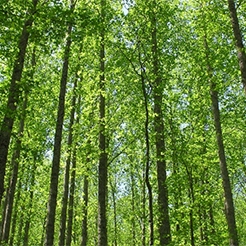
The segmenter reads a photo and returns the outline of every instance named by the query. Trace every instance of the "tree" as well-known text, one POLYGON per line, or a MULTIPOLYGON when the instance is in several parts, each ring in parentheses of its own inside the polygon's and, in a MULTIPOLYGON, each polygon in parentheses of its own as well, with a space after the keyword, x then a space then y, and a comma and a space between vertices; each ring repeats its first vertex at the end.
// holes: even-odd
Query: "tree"
POLYGON ((246 56, 243 41, 241 32, 235 4, 234 0, 228 0, 228 7, 230 12, 231 22, 235 40, 235 46, 237 50, 237 55, 240 69, 241 75, 241 79, 245 93, 246 93, 246 56))
POLYGON ((1 126, 0 135, 0 203, 1 203, 4 191, 4 181, 6 165, 9 146, 15 116, 18 103, 19 103, 19 99, 21 92, 21 80, 24 64, 26 52, 27 47, 31 28, 34 21, 34 17, 36 10, 37 5, 39 0, 33 0, 31 9, 29 9, 28 13, 28 17, 23 26, 22 32, 19 39, 18 48, 18 53, 15 60, 12 74, 11 79, 6 110, 3 121, 1 126))
POLYGON ((107 167, 108 156, 107 151, 106 124, 105 113, 105 89, 106 91, 105 84, 105 29, 106 21, 106 0, 101 0, 100 5, 101 12, 100 13, 101 22, 100 35, 100 76, 99 80, 100 88, 99 116, 99 148, 100 152, 99 156, 98 177, 98 246, 108 246, 107 229, 107 217, 106 213, 107 209, 107 182, 108 178, 107 167))
MULTIPOLYGON (((48 246, 49 245, 53 245, 54 237, 55 216, 56 212, 57 193, 58 187, 58 182, 60 162, 61 150, 61 146, 63 126, 65 107, 65 100, 66 88, 68 73, 68 68, 70 51, 71 43, 72 43, 71 36, 72 28, 73 24, 71 20, 68 25, 66 45, 65 48, 63 62, 62 74, 60 82, 60 87, 59 102, 57 115, 56 128, 54 143, 54 149, 53 154, 52 167, 50 183, 50 192, 49 196, 48 209, 46 227, 46 235, 44 245, 48 246)), ((75 7, 74 1, 71 0, 70 4, 70 8, 71 14, 75 7)))

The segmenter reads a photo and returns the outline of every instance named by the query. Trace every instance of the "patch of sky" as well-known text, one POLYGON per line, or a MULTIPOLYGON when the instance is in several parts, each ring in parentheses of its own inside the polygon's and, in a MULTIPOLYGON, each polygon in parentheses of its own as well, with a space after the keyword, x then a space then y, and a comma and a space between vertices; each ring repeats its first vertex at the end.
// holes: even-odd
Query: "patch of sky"
POLYGON ((123 0, 122 3, 122 13, 123 11, 124 15, 127 15, 129 11, 130 8, 135 5, 135 2, 131 0, 123 0))

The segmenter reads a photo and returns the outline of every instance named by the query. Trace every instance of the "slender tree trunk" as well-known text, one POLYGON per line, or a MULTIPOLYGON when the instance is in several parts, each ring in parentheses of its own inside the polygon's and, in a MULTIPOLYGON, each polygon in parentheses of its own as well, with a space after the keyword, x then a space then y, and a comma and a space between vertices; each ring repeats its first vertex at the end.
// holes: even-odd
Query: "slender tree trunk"
POLYGON ((223 186, 225 201, 225 212, 228 228, 230 242, 230 246, 239 246, 236 224, 235 215, 235 211, 234 207, 230 181, 229 176, 225 154, 221 124, 220 115, 218 93, 215 82, 213 81, 212 68, 209 61, 209 49, 206 36, 205 34, 204 39, 204 44, 206 56, 207 68, 208 75, 210 82, 210 93, 212 105, 212 109, 213 115, 216 134, 217 143, 218 147, 218 154, 220 162, 220 167, 223 186))
POLYGON ((18 140, 17 138, 15 149, 12 157, 11 166, 13 167, 12 174, 10 181, 6 198, 6 202, 4 218, 2 222, 2 226, 1 241, 7 243, 8 243, 11 221, 14 198, 15 193, 18 174, 19 166, 19 161, 21 149, 22 139, 23 134, 24 130, 25 112, 27 105, 27 95, 25 95, 25 98, 23 103, 22 112, 22 116, 20 120, 18 135, 18 140))
POLYGON ((114 224, 114 231, 113 242, 113 246, 117 246, 117 239, 118 235, 117 228, 117 210, 116 197, 115 193, 116 195, 116 181, 115 179, 112 183, 110 179, 109 183, 110 182, 111 191, 113 203, 113 213, 114 217, 113 215, 114 220, 113 218, 114 224))
MULTIPOLYGON (((76 179, 76 174, 77 156, 77 151, 76 146, 74 146, 72 156, 72 166, 71 177, 69 194, 68 215, 67 227, 66 246, 70 246, 72 241, 72 232, 73 224, 74 206, 74 197, 76 185, 75 183, 76 179)), ((80 111, 81 97, 79 94, 77 103, 78 107, 78 111, 80 111)), ((77 113, 76 124, 77 125, 79 125, 79 113, 77 113)))
POLYGON ((73 91, 72 105, 70 106, 72 107, 70 115, 70 119, 68 141, 67 145, 68 147, 68 156, 66 161, 66 165, 64 179, 64 188, 62 202, 62 208, 60 222, 60 229, 59 242, 59 246, 64 246, 65 240, 66 221, 67 215, 67 211, 69 183, 69 178, 71 159, 72 150, 73 136, 73 128, 75 116, 76 93, 77 87, 77 77, 75 80, 73 91))
POLYGON ((13 246, 14 240, 17 224, 17 217, 19 209, 19 205, 21 192, 22 182, 19 180, 17 188, 17 193, 15 199, 14 209, 12 218, 11 223, 12 223, 10 236, 9 239, 9 246, 13 246))
POLYGON ((70 184, 69 199, 68 216, 67 229, 66 246, 70 246, 71 245, 72 237, 73 219, 74 209, 74 197, 75 189, 76 171, 76 165, 77 159, 76 161, 77 155, 76 147, 75 146, 73 153, 72 166, 71 179, 70 184))
POLYGON ((100 66, 100 111, 99 120, 100 118, 99 147, 100 152, 99 161, 99 170, 98 193, 98 246, 108 246, 107 229, 107 214, 106 216, 107 208, 106 210, 107 204, 107 193, 108 187, 107 189, 108 175, 108 168, 107 166, 108 158, 106 146, 106 139, 105 116, 105 94, 104 96, 105 90, 105 20, 106 4, 106 0, 101 0, 101 16, 102 26, 100 34, 100 66))
MULTIPOLYGON (((148 101, 148 97, 146 92, 144 74, 144 69, 141 64, 141 78, 142 89, 144 97, 145 117, 145 136, 146 152, 145 157, 146 155, 145 177, 144 175, 146 185, 148 190, 149 199, 149 220, 150 234, 149 245, 154 245, 154 233, 153 214, 153 198, 152 187, 150 181, 149 173, 150 167, 150 153, 149 134, 149 120, 148 101)), ((141 62, 140 53, 139 51, 139 58, 140 64, 141 62)))
POLYGON ((19 102, 19 97, 21 92, 20 87, 20 82, 24 65, 25 55, 31 28, 33 23, 35 13, 37 4, 38 4, 38 0, 33 0, 33 8, 30 12, 30 16, 24 24, 18 46, 19 51, 15 60, 13 69, 8 97, 6 113, 5 114, 0 131, 0 205, 1 203, 4 191, 4 181, 6 165, 9 146, 16 110, 19 102))
MULTIPOLYGON (((50 183, 50 189, 48 205, 48 209, 46 225, 46 232, 44 245, 49 246, 53 245, 54 237, 55 218, 56 210, 57 194, 58 186, 58 182, 60 163, 61 148, 62 134, 64 117, 65 109, 65 102, 66 88, 68 72, 69 56, 71 44, 72 43, 71 39, 72 23, 70 22, 68 27, 66 44, 63 61, 62 75, 60 83, 60 88, 59 101, 57 118, 55 136, 54 145, 51 176, 50 183)), ((71 1, 71 9, 74 9, 73 1, 71 1)))
POLYGON ((211 92, 212 105, 214 120, 215 127, 216 131, 216 136, 217 140, 218 148, 220 163, 221 175, 223 183, 224 194, 225 198, 225 212, 228 226, 230 242, 230 246, 238 246, 238 239, 236 225, 235 217, 235 213, 232 194, 230 181, 227 166, 225 154, 224 147, 222 132, 220 120, 220 116, 218 98, 218 93, 215 88, 215 84, 211 84, 211 89, 210 94, 211 92))
POLYGON ((143 169, 142 180, 143 178, 142 189, 142 214, 141 218, 142 234, 142 246, 146 246, 146 187, 145 176, 145 172, 143 169))
POLYGON ((35 175, 37 164, 37 153, 34 153, 34 161, 32 166, 31 175, 30 187, 31 186, 29 197, 29 200, 27 210, 27 217, 25 220, 24 232, 23 241, 23 245, 28 246, 29 244, 29 232, 31 221, 33 202, 34 191, 35 179, 35 175))
POLYGON ((82 229, 82 239, 81 246, 85 246, 87 245, 88 237, 88 230, 87 225, 88 217, 87 219, 88 213, 88 194, 89 184, 88 177, 86 174, 84 178, 84 182, 83 186, 84 188, 83 201, 84 203, 83 208, 83 212, 82 229))
POLYGON ((23 240, 23 234, 24 222, 23 224, 24 220, 24 217, 25 205, 22 205, 19 207, 21 211, 19 214, 18 228, 16 240, 17 241, 16 245, 21 245, 21 243, 23 240))
POLYGON ((190 211, 189 215, 190 219, 190 237, 191 245, 194 246, 195 246, 195 242, 194 229, 194 223, 193 212, 194 202, 195 198, 194 200, 194 195, 193 182, 192 171, 189 172, 187 168, 188 177, 189 181, 189 193, 190 207, 190 211))
POLYGON ((246 56, 244 47, 243 42, 242 36, 238 19, 234 0, 228 0, 228 6, 230 13, 232 27, 235 39, 235 44, 237 51, 237 55, 239 63, 239 65, 241 73, 241 78, 243 86, 245 92, 246 94, 246 56))
MULTIPOLYGON (((131 169, 131 175, 130 173, 131 181, 131 204, 132 214, 135 215, 135 181, 133 172, 131 169)), ((132 216, 131 222, 132 224, 132 245, 136 245, 136 229, 135 216, 132 216)))
MULTIPOLYGON (((162 104, 163 82, 160 73, 157 38, 156 17, 155 12, 152 15, 152 51, 154 82, 153 80, 154 106, 154 118, 155 140, 156 149, 157 167, 158 195, 158 202, 159 212, 158 225, 160 245, 167 245, 171 242, 170 225, 168 207, 168 191, 166 183, 166 172, 165 149, 164 130, 165 132, 164 126, 162 110, 162 104)), ((156 7, 156 3, 154 0, 154 7, 156 7)))
MULTIPOLYGON (((176 140, 177 131, 175 131, 175 127, 173 119, 174 119, 173 114, 172 106, 171 105, 169 120, 169 125, 171 132, 170 136, 171 138, 172 159, 173 167, 173 176, 176 178, 178 178, 179 165, 178 164, 178 151, 176 145, 178 141, 176 140)), ((180 206, 180 199, 182 199, 182 197, 181 193, 182 189, 179 183, 177 183, 174 206, 174 211, 178 211, 178 210, 180 206)), ((180 229, 180 223, 178 219, 175 226, 176 231, 179 231, 180 229)))

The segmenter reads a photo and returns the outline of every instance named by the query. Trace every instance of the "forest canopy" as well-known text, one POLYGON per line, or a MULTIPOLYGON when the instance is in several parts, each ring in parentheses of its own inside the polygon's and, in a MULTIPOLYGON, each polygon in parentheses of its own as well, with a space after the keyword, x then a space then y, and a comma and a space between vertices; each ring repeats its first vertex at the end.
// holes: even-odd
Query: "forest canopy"
POLYGON ((0 199, 1 206, 0 225, 0 245, 89 246, 167 245, 171 246, 196 245, 246 245, 246 63, 245 46, 246 24, 246 2, 234 0, 176 0, 172 1, 162 0, 91 0, 1 0, 0 11, 0 199))

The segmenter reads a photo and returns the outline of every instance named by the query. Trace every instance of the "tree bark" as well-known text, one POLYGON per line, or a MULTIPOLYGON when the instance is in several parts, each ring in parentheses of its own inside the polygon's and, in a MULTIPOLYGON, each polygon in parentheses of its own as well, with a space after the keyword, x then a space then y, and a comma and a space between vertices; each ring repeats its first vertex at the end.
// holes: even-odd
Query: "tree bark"
POLYGON ((87 226, 88 218, 87 219, 88 213, 88 198, 89 182, 88 177, 86 174, 84 178, 84 183, 83 185, 84 189, 83 200, 84 203, 83 208, 83 212, 82 229, 82 239, 81 246, 85 246, 87 245, 88 237, 88 230, 87 226))
POLYGON ((70 246, 71 245, 72 237, 73 219, 74 209, 74 198, 75 188, 76 170, 76 159, 77 157, 76 146, 73 152, 72 167, 71 178, 69 196, 69 201, 68 214, 67 229, 66 246, 70 246))
POLYGON ((13 214, 11 221, 12 225, 11 226, 11 231, 9 239, 9 246, 13 246, 14 244, 14 240, 17 224, 17 216, 19 208, 20 197, 21 193, 22 182, 19 180, 17 188, 17 193, 15 199, 14 209, 13 214))
POLYGON ((223 186, 225 201, 225 213, 228 227, 230 246, 237 246, 239 245, 237 232, 235 216, 235 212, 232 193, 231 187, 227 165, 225 153, 221 123, 220 118, 219 101, 218 96, 218 92, 216 88, 216 84, 213 80, 212 69, 209 59, 209 49, 206 34, 204 37, 204 44, 206 56, 207 68, 208 77, 210 82, 210 93, 212 105, 212 111, 214 120, 214 124, 216 133, 216 137, 218 149, 218 154, 220 162, 220 168, 223 186))
POLYGON ((99 105, 100 103, 99 109, 100 113, 99 118, 100 121, 99 126, 100 130, 99 135, 99 148, 100 152, 99 161, 99 169, 98 192, 98 246, 108 246, 107 229, 107 214, 106 216, 107 208, 107 194, 108 190, 107 186, 108 178, 108 170, 107 164, 108 160, 106 139, 105 116, 105 94, 104 96, 105 90, 105 18, 106 4, 106 0, 101 0, 101 21, 102 25, 100 33, 100 92, 100 100, 99 105))
POLYGON ((31 170, 31 174, 30 187, 31 187, 29 196, 29 200, 27 210, 27 217, 25 220, 24 232, 23 241, 23 245, 28 246, 29 244, 29 232, 31 221, 32 212, 33 202, 34 191, 35 179, 35 175, 37 164, 37 153, 34 153, 34 157, 33 164, 31 170))
MULTIPOLYGON (((157 166, 157 170, 158 192, 158 203, 159 211, 158 225, 160 245, 167 245, 170 243, 171 239, 170 224, 168 208, 168 191, 166 183, 166 175, 165 146, 164 131, 165 131, 163 119, 162 106, 162 102, 163 84, 160 73, 159 63, 158 46, 157 37, 156 16, 154 12, 152 14, 152 31, 151 35, 152 37, 152 56, 153 74, 154 78, 153 85, 154 109, 154 119, 155 141, 156 150, 157 166)), ((156 3, 154 0, 154 7, 156 7, 156 3)))
POLYGON ((59 242, 59 246, 63 246, 65 243, 65 237, 66 223, 67 213, 68 197, 69 191, 68 193, 69 187, 70 165, 71 163, 72 146, 73 140, 73 128, 75 116, 76 93, 77 85, 77 78, 76 78, 74 83, 73 94, 70 117, 69 129, 67 130, 69 131, 68 140, 67 147, 68 145, 68 156, 66 161, 66 165, 64 179, 64 188, 62 200, 62 208, 60 220, 60 227, 59 242))
POLYGON ((239 63, 239 65, 241 73, 241 79, 243 86, 245 94, 246 92, 246 59, 245 48, 244 48, 242 36, 238 19, 234 0, 228 0, 228 7, 230 12, 231 22, 235 40, 236 41, 235 44, 237 51, 237 55, 239 63))
POLYGON ((146 151, 145 155, 146 159, 145 169, 145 173, 144 177, 145 181, 148 191, 149 211, 149 222, 150 234, 149 245, 154 245, 154 235, 153 206, 153 198, 152 187, 150 181, 149 173, 150 169, 150 152, 149 133, 149 119, 148 100, 148 96, 146 92, 145 83, 144 73, 144 69, 141 63, 141 55, 139 51, 139 61, 141 65, 141 80, 142 90, 144 98, 145 118, 145 139, 146 151))
MULTIPOLYGON (((131 204, 132 214, 134 215, 135 213, 135 180, 133 170, 130 171, 131 188, 131 204)), ((136 245, 136 227, 135 216, 133 216, 132 217, 131 221, 132 225, 132 245, 136 245)))
POLYGON ((0 131, 0 205, 1 203, 4 191, 4 181, 6 165, 9 146, 11 135, 12 130, 14 122, 16 111, 19 101, 20 94, 21 92, 20 87, 21 83, 20 82, 24 65, 26 50, 28 43, 30 33, 30 29, 32 26, 34 20, 34 16, 38 2, 38 0, 33 0, 33 6, 29 18, 25 21, 19 41, 18 48, 19 51, 15 60, 13 69, 8 97, 6 112, 3 119, 2 125, 0 131))
MULTIPOLYGON (((56 210, 57 195, 58 185, 58 181, 60 164, 61 146, 62 136, 64 116, 65 110, 65 102, 66 88, 68 72, 69 58, 70 49, 72 41, 71 39, 72 23, 71 21, 68 26, 66 45, 64 53, 62 73, 60 84, 59 102, 58 109, 56 125, 53 154, 52 167, 50 182, 50 188, 48 206, 47 218, 46 225, 46 232, 44 245, 49 246, 53 245, 54 237, 55 218, 56 210)), ((71 2, 71 9, 74 9, 73 0, 71 2)))
POLYGON ((22 139, 23 134, 24 130, 25 112, 27 105, 27 95, 25 95, 25 98, 23 103, 22 112, 22 116, 20 120, 19 126, 18 137, 15 148, 12 158, 11 163, 12 168, 13 166, 12 174, 10 180, 7 194, 6 199, 3 219, 2 224, 1 241, 7 243, 8 243, 11 221, 14 198, 15 193, 18 174, 19 166, 19 161, 21 149, 22 139))

